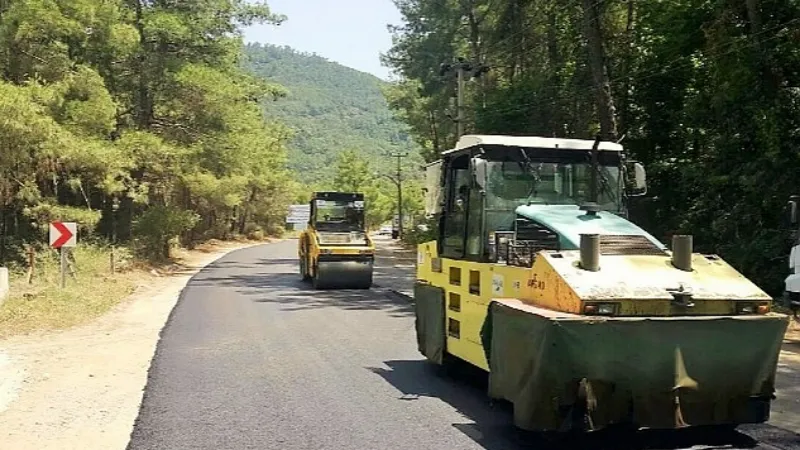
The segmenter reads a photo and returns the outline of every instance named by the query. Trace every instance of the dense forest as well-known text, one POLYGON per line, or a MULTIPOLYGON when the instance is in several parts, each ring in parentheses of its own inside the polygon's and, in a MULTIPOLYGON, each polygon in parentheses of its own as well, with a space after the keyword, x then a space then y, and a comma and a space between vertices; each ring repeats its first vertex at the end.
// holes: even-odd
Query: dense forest
MULTIPOLYGON (((25 266, 25 246, 46 249, 48 225, 55 220, 78 222, 81 243, 126 246, 144 258, 166 259, 172 246, 241 235, 257 238, 281 233, 288 204, 306 200, 314 189, 350 189, 368 194, 371 227, 390 219, 397 206, 393 151, 410 155, 402 160, 406 177, 413 178, 422 159, 404 124, 394 118, 382 93, 386 84, 373 76, 285 48, 243 44, 241 29, 255 23, 279 24, 286 18, 273 14, 265 4, 238 0, 208 0, 201 2, 122 0, 0 0, 0 241, 0 265, 25 266)), ((418 181, 406 179, 404 205, 410 211, 418 210, 422 200, 418 181)))
POLYGON ((786 0, 708 1, 692 0, 639 2, 632 0, 394 0, 405 20, 401 26, 393 27, 394 45, 382 58, 402 79, 387 96, 397 115, 412 127, 415 139, 430 159, 455 142, 455 125, 449 116, 455 87, 452 71, 440 71, 442 63, 454 64, 460 57, 473 68, 467 87, 467 132, 544 135, 551 136, 621 140, 632 156, 647 165, 650 196, 632 205, 632 218, 663 239, 676 232, 693 234, 699 251, 718 253, 770 292, 780 293, 785 275, 789 233, 784 214, 789 195, 798 193, 800 133, 800 4, 786 0))
POLYGON ((336 176, 334 168, 342 151, 352 149, 361 157, 376 162, 383 160, 389 165, 394 161, 386 155, 397 152, 410 154, 403 162, 404 167, 412 169, 422 161, 408 132, 407 126, 396 119, 389 108, 382 91, 388 84, 374 76, 330 61, 320 56, 296 51, 288 47, 281 47, 265 44, 247 44, 245 55, 245 67, 255 75, 285 87, 284 97, 277 102, 265 102, 265 111, 268 118, 284 123, 293 129, 293 136, 288 145, 288 164, 300 181, 311 184, 331 180, 336 176))
POLYGON ((278 23, 285 18, 272 14, 266 5, 238 0, 208 0, 201 2, 122 0, 1 0, 0 5, 0 245, 0 266, 19 256, 23 242, 44 246, 50 220, 78 221, 82 243, 117 238, 134 243, 135 250, 152 257, 167 257, 171 238, 181 235, 186 242, 238 233, 269 234, 282 224, 285 207, 292 199, 293 180, 285 167, 285 147, 292 131, 278 122, 263 120, 262 99, 280 97, 283 88, 251 76, 241 69, 241 28, 254 23, 278 23))

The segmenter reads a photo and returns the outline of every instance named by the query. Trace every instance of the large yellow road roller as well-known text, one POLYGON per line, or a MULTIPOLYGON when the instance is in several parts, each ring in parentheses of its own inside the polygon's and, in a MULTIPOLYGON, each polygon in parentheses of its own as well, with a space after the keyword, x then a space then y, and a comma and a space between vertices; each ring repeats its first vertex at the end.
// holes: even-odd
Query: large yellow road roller
POLYGON ((310 206, 310 219, 307 229, 302 232, 299 239, 300 272, 304 280, 311 280, 315 289, 368 289, 372 286, 374 263, 374 245, 365 229, 365 211, 364 196, 360 193, 318 192, 313 195, 310 206))
POLYGON ((671 248, 627 219, 626 199, 646 193, 644 166, 626 159, 621 145, 610 142, 533 137, 463 136, 455 148, 427 167, 430 214, 439 215, 438 239, 419 245, 415 303, 418 351, 437 365, 462 360, 489 372, 488 396, 513 402, 515 425, 536 432, 592 431, 614 425, 638 428, 672 429, 693 426, 735 428, 738 424, 767 422, 774 394, 777 363, 788 316, 771 312, 771 297, 717 255, 694 253, 692 235, 672 236, 671 248))

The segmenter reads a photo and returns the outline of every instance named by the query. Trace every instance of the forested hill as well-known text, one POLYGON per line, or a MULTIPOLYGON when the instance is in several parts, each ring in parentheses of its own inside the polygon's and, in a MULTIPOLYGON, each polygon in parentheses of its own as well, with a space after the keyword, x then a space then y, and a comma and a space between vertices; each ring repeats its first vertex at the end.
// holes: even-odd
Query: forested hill
POLYGON ((334 176, 337 155, 344 150, 353 150, 378 166, 381 159, 392 162, 385 154, 395 151, 407 151, 413 155, 411 139, 405 130, 406 126, 395 120, 383 96, 381 89, 383 82, 375 76, 346 67, 319 56, 298 52, 288 47, 256 44, 248 44, 246 48, 245 66, 255 74, 285 87, 288 92, 287 97, 265 104, 266 114, 279 120, 294 129, 295 135, 289 146, 289 164, 291 169, 302 176, 297 180, 307 183, 329 180, 334 176))

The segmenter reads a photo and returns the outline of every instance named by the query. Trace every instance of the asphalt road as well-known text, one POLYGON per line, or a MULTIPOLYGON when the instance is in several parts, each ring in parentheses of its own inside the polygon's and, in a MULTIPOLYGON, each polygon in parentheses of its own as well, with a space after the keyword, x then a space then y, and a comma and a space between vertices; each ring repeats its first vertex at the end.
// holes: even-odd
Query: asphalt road
MULTIPOLYGON (((184 291, 165 328, 152 365, 142 406, 128 449, 133 450, 156 449, 351 449, 355 450, 544 449, 551 447, 535 436, 515 430, 509 405, 490 403, 485 395, 485 380, 469 372, 446 376, 424 361, 416 350, 413 310, 408 300, 387 290, 314 292, 298 276, 295 240, 236 251, 197 274, 184 291)), ((745 432, 715 437, 700 433, 603 433, 563 444, 568 448, 614 449, 719 448, 800 448, 800 435, 768 426, 744 427, 745 432)), ((378 267, 375 276, 397 277, 396 271, 378 267)))

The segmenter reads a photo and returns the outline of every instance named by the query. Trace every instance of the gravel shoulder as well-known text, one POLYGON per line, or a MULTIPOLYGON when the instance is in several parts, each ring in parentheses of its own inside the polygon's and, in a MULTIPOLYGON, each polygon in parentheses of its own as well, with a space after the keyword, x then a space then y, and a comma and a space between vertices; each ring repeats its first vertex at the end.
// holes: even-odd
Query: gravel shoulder
POLYGON ((417 253, 415 249, 406 248, 394 241, 383 236, 373 236, 376 246, 376 256, 374 278, 374 288, 385 289, 409 297, 413 297, 413 288, 416 275, 416 267, 417 253))
POLYGON ((56 333, 41 333, 14 337, 0 342, 0 450, 53 449, 110 450, 126 448, 140 405, 149 367, 162 329, 183 288, 197 271, 230 252, 254 244, 226 243, 205 251, 186 252, 179 270, 167 276, 151 275, 136 292, 106 315, 87 325, 56 333))

